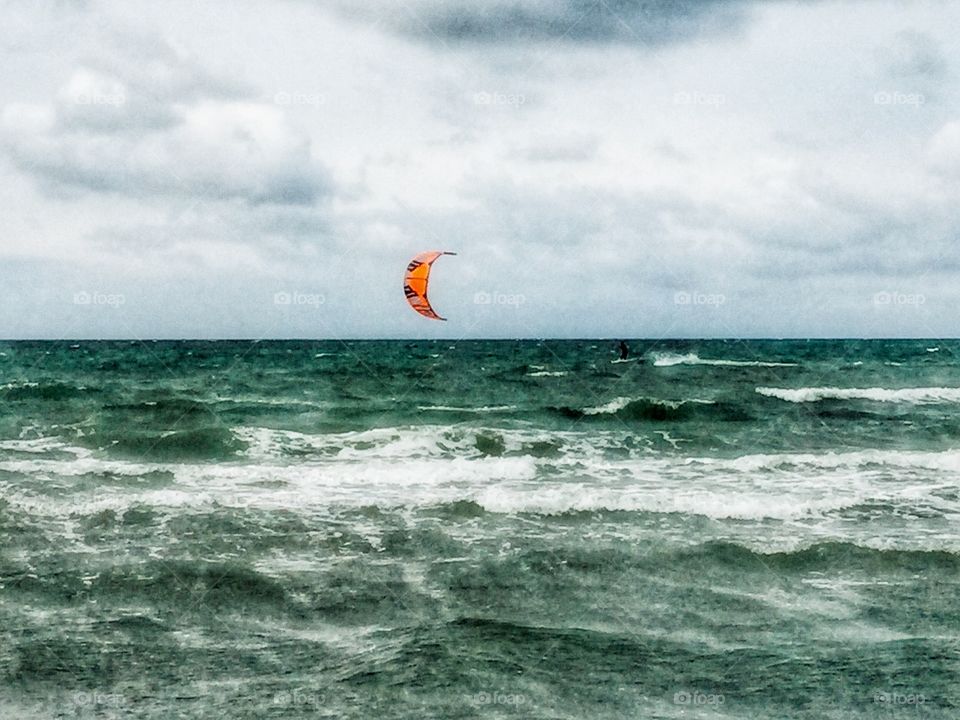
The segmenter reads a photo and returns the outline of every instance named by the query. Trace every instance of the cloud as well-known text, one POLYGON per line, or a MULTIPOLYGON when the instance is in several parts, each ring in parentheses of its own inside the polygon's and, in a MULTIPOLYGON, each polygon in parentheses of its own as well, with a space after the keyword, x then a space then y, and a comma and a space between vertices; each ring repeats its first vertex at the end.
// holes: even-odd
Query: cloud
POLYGON ((960 121, 949 121, 929 141, 927 151, 927 160, 932 168, 943 175, 955 178, 960 177, 960 121))
POLYGON ((11 103, 0 116, 0 141, 18 168, 35 177, 48 192, 90 191, 120 193, 139 197, 175 195, 216 200, 239 200, 251 203, 309 204, 330 193, 330 181, 324 167, 313 157, 310 138, 290 125, 281 107, 248 97, 240 86, 209 74, 194 59, 157 39, 120 35, 110 54, 101 55, 76 68, 48 105, 11 103))
POLYGON ((544 138, 518 149, 521 156, 532 162, 585 162, 595 158, 600 145, 599 138, 593 135, 569 135, 571 136, 544 138))
MULTIPOLYGON (((924 312, 944 311, 938 329, 957 327, 948 303, 960 259, 954 247, 960 166, 960 107, 949 89, 958 49, 948 36, 956 15, 952 5, 887 3, 807 2, 584 0, 415 0, 377 4, 327 0, 174 6, 102 0, 44 27, 37 13, 17 27, 42 27, 0 58, 0 158, 5 216, 4 258, 38 258, 53 265, 9 265, 5 280, 22 273, 55 298, 47 313, 87 322, 60 289, 124 293, 130 324, 112 333, 257 336, 469 334, 490 335, 702 334, 910 332, 909 317, 888 329, 862 317, 878 291, 925 292, 924 312), (435 301, 451 323, 430 325, 406 308, 397 277, 411 255, 430 246, 461 253, 438 269, 435 301), (272 299, 277 291, 325 294, 323 308, 277 308, 272 299), (709 308, 675 303, 676 292, 723 294, 727 304, 709 308), (476 305, 477 292, 525 296, 522 306, 476 305)), ((38 312, 27 321, 8 308, 10 333, 56 332, 38 312)))
POLYGON ((893 42, 885 46, 879 51, 883 65, 891 77, 912 80, 919 78, 941 79, 947 75, 949 65, 938 42, 928 34, 915 31, 902 31, 895 37, 893 42))
POLYGON ((698 35, 728 32, 743 23, 747 3, 743 0, 474 0, 409 0, 392 7, 358 8, 355 3, 338 3, 341 10, 372 23, 383 22, 396 31, 428 42, 451 43, 514 43, 532 41, 563 41, 575 43, 598 43, 621 42, 655 46, 681 41, 698 35))

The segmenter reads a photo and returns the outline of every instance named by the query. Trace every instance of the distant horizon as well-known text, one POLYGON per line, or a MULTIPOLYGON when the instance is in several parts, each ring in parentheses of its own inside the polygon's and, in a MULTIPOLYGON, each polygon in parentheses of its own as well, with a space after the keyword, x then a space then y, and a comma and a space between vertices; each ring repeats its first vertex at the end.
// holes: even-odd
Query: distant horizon
POLYGON ((429 342, 433 343, 490 342, 540 342, 553 341, 576 342, 617 342, 621 340, 629 342, 720 341, 934 341, 960 341, 960 337, 909 336, 899 337, 807 336, 787 336, 781 337, 759 336, 647 337, 632 337, 628 335, 604 337, 469 337, 453 338, 395 337, 330 337, 326 338, 292 337, 235 338, 227 337, 164 337, 146 338, 124 337, 86 338, 0 338, 0 342, 47 342, 51 343, 120 342, 136 343, 161 342, 243 342, 247 343, 266 342, 429 342))

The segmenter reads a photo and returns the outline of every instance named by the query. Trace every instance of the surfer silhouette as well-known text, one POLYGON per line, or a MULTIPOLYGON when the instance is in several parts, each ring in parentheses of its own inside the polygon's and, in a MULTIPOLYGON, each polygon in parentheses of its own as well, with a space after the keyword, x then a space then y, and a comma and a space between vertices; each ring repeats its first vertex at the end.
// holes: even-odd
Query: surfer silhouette
POLYGON ((622 339, 619 344, 619 360, 626 360, 628 357, 630 351, 628 345, 622 339))

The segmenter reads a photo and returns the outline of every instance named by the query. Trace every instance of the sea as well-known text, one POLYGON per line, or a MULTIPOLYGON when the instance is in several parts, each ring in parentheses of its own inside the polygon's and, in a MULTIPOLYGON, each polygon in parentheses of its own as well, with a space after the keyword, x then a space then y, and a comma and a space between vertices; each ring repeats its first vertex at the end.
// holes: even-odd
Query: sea
POLYGON ((616 362, 617 340, 491 341, 81 341, 0 343, 0 718, 440 718, 667 718, 791 719, 960 718, 960 340, 630 340, 632 362, 616 362))

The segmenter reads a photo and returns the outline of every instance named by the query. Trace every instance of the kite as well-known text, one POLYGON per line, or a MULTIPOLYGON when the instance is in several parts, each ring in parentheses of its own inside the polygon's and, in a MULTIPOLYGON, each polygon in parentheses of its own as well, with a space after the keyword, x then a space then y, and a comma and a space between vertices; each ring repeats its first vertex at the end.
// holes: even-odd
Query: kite
POLYGON ((408 302, 415 311, 428 318, 438 320, 447 320, 435 312, 428 299, 427 292, 432 264, 442 255, 453 255, 457 253, 438 251, 428 251, 416 255, 407 266, 404 282, 404 293, 408 302))

